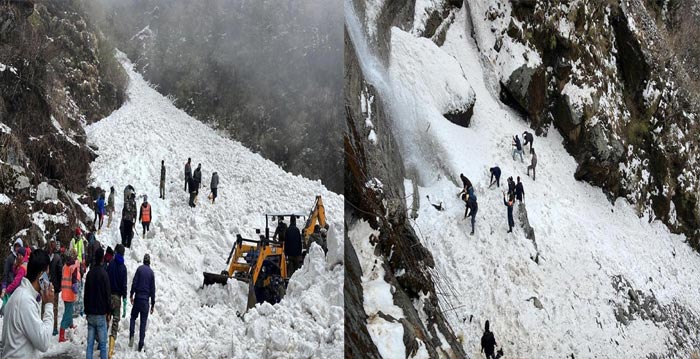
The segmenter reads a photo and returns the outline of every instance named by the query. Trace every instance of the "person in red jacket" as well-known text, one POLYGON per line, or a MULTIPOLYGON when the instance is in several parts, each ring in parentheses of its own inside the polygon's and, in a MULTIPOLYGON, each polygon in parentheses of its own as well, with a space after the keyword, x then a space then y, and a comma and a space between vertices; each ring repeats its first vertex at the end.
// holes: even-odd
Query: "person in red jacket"
POLYGON ((27 268, 27 264, 29 256, 26 251, 26 248, 20 248, 16 252, 17 255, 14 270, 15 276, 12 282, 8 286, 6 290, 6 295, 11 296, 15 289, 21 284, 21 280, 25 277, 27 268))
POLYGON ((139 220, 142 224, 143 230, 143 238, 149 230, 152 217, 151 205, 147 202, 147 196, 144 196, 144 201, 140 209, 139 220))

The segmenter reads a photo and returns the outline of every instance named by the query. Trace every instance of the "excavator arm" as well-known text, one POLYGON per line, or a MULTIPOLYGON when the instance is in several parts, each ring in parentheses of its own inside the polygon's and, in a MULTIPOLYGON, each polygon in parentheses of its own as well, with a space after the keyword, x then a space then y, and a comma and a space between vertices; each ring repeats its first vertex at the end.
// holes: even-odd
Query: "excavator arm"
POLYGON ((315 225, 319 224, 322 228, 326 226, 326 220, 325 209, 323 203, 322 197, 317 194, 314 206, 311 211, 306 224, 303 230, 303 235, 305 244, 308 240, 309 236, 313 233, 315 225))

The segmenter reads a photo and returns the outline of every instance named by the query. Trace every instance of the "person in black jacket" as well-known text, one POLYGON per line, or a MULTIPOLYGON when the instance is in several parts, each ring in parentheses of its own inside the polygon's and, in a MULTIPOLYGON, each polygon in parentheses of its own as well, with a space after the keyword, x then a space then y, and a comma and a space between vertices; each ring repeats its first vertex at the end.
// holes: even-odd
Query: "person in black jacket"
POLYGON ((530 149, 532 149, 533 141, 534 138, 531 132, 525 131, 522 136, 525 142, 522 144, 523 148, 529 144, 530 144, 530 149))
POLYGON ((465 217, 464 217, 466 220, 466 217, 471 216, 471 222, 472 230, 470 234, 470 235, 474 235, 475 217, 477 213, 478 209, 478 204, 475 196, 466 196, 468 197, 466 205, 465 217))
POLYGON ((509 231, 506 233, 512 233, 512 228, 514 227, 513 212, 514 196, 510 195, 508 201, 506 201, 505 193, 503 199, 504 204, 507 208, 507 215, 508 219, 509 231))
POLYGON ((302 255, 302 239, 300 231, 296 225, 296 217, 292 216, 290 220, 290 224, 285 233, 285 244, 284 251, 288 261, 288 276, 291 277, 294 272, 301 267, 302 255))
POLYGON ((523 185, 521 181, 519 175, 517 178, 517 183, 515 187, 515 194, 516 198, 519 202, 523 202, 524 198, 524 190, 523 185))
POLYGON ((111 357, 114 351, 114 346, 119 328, 119 314, 122 310, 122 318, 125 317, 126 311, 127 285, 127 270, 124 261, 124 255, 125 249, 123 245, 119 244, 116 247, 115 257, 108 266, 107 271, 110 280, 111 296, 111 312, 112 316, 111 331, 109 338, 109 352, 111 357))
POLYGON ((520 140, 516 134, 513 138, 513 150, 512 154, 513 160, 516 160, 516 154, 520 154, 521 162, 524 162, 523 157, 523 151, 522 146, 520 140))
MULTIPOLYGON (((190 189, 192 188, 189 181, 192 177, 191 162, 191 158, 188 158, 187 163, 186 162, 184 173, 185 171, 185 190, 187 193, 189 185, 190 189)), ((190 192, 191 194, 191 189, 190 192)))
POLYGON ((285 243, 285 236, 287 228, 287 226, 285 222, 284 221, 283 217, 279 217, 278 225, 275 230, 275 232, 273 236, 273 240, 277 240, 281 243, 285 243))
POLYGON ((509 177, 507 180, 508 184, 508 197, 516 195, 515 194, 515 187, 516 187, 515 183, 512 178, 513 177, 509 177))
POLYGON ((109 278, 102 264, 104 251, 101 247, 95 250, 94 259, 95 265, 91 267, 87 275, 85 284, 84 311, 87 316, 88 330, 88 335, 86 357, 93 358, 94 342, 97 337, 102 358, 106 357, 107 349, 107 323, 110 318, 111 309, 110 296, 111 292, 109 278))
POLYGON ((165 187, 166 169, 164 165, 164 160, 162 160, 161 163, 160 179, 160 183, 159 187, 160 189, 160 193, 159 198, 164 199, 165 199, 165 187))
POLYGON ((497 166, 490 168, 491 177, 490 182, 489 189, 494 183, 499 187, 500 187, 500 183, 501 169, 497 166))
POLYGON ((193 208, 196 206, 195 201, 195 200, 197 193, 196 185, 194 180, 192 176, 188 179, 189 193, 189 206, 193 208))
POLYGON ((470 187, 472 187, 472 184, 468 178, 461 173, 460 176, 461 182, 462 180, 464 192, 467 192, 470 187))
POLYGON ((55 238, 51 240, 49 249, 50 251, 50 257, 49 278, 54 288, 54 319, 53 336, 58 335, 58 298, 60 297, 63 262, 61 255, 57 247, 57 241, 55 238))
POLYGON ((494 351, 497 344, 495 338, 493 334, 489 329, 489 321, 487 320, 485 324, 485 330, 483 335, 481 339, 481 352, 485 353, 487 359, 495 359, 494 351))

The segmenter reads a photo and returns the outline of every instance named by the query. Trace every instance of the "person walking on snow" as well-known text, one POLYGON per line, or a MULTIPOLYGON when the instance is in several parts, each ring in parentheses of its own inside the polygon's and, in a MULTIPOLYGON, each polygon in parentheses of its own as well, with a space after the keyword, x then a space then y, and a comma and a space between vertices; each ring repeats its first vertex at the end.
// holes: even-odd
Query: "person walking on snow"
POLYGON ((155 302, 155 295, 156 291, 154 274, 150 267, 150 254, 144 254, 143 265, 139 266, 133 278, 130 293, 130 300, 132 305, 129 334, 129 348, 133 347, 135 324, 136 319, 140 316, 140 320, 138 350, 143 351, 145 337, 149 312, 149 297, 150 299, 150 314, 153 314, 155 302))
POLYGON ((519 154, 522 162, 524 163, 522 146, 520 140, 516 134, 513 139, 514 142, 513 145, 514 146, 512 156, 514 161, 516 158, 516 154, 519 154))
POLYGON ((124 206, 122 213, 122 220, 120 225, 120 229, 121 233, 122 243, 126 248, 130 248, 131 242, 133 238, 134 234, 134 230, 136 219, 136 198, 135 192, 131 191, 129 197, 124 206))
POLYGON ((100 193, 100 194, 97 201, 97 209, 99 217, 98 222, 98 234, 101 233, 101 229, 103 225, 104 219, 104 215, 106 211, 105 206, 105 195, 104 193, 100 193))
POLYGON ((508 201, 506 201, 505 193, 503 199, 504 204, 507 208, 507 216, 509 228, 509 231, 506 233, 512 233, 512 228, 514 227, 513 212, 514 197, 510 195, 508 201))
POLYGON ((107 228, 110 228, 112 222, 113 214, 115 210, 115 201, 114 203, 115 195, 115 190, 113 186, 110 189, 110 193, 108 197, 107 205, 106 206, 106 210, 108 215, 108 219, 107 228))
POLYGON ((147 202, 147 196, 144 196, 144 201, 140 209, 139 217, 139 221, 141 222, 143 229, 143 236, 145 239, 146 234, 150 229, 150 225, 152 217, 151 205, 147 202))
POLYGON ((288 272, 289 278, 301 266, 302 254, 302 239, 300 231, 296 224, 296 216, 291 216, 289 226, 285 233, 285 240, 284 251, 288 261, 288 272))
POLYGON ((490 182, 489 189, 494 183, 499 187, 500 187, 500 183, 501 169, 497 166, 490 168, 491 177, 490 178, 490 182))
MULTIPOLYGON (((191 160, 191 158, 188 158, 188 160, 185 166, 185 189, 186 193, 188 191, 189 179, 193 178, 192 177, 191 160)), ((191 185, 190 187, 190 194, 191 192, 191 185)))
POLYGON ((59 343, 66 341, 65 336, 65 330, 69 328, 75 328, 73 321, 74 306, 79 292, 80 273, 79 268, 79 264, 77 261, 77 253, 73 249, 66 258, 66 262, 63 264, 61 283, 61 297, 64 303, 64 311, 60 326, 59 339, 59 343))
POLYGON ((214 204, 218 194, 217 192, 219 181, 219 177, 217 172, 213 172, 210 185, 211 193, 211 198, 212 204, 214 204))
POLYGON ((484 333, 481 339, 481 352, 485 353, 487 359, 496 359, 494 351, 497 344, 495 338, 493 334, 489 328, 490 325, 488 319, 485 324, 485 328, 484 333))
POLYGON ((111 313, 112 319, 109 340, 108 356, 111 358, 114 353, 114 348, 119 328, 119 314, 121 310, 123 319, 126 314, 127 282, 127 270, 124 264, 124 255, 125 249, 123 245, 117 243, 115 257, 109 265, 107 271, 110 280, 111 296, 111 313))
POLYGON ((532 149, 533 143, 533 138, 534 140, 533 134, 527 131, 525 131, 522 136, 525 141, 523 144, 523 148, 529 144, 530 144, 530 149, 532 149))
POLYGON ((195 185, 195 204, 197 203, 199 191, 201 186, 201 180, 202 176, 201 169, 201 164, 200 162, 195 170, 193 176, 194 181, 195 185))
POLYGON ((165 199, 165 187, 166 169, 164 165, 164 160, 162 160, 161 163, 160 180, 160 184, 159 189, 160 187, 160 193, 159 198, 161 199, 165 199))
POLYGON ((62 272, 63 264, 62 253, 59 252, 58 245, 59 247, 58 241, 54 238, 50 243, 50 256, 49 279, 53 286, 54 290, 54 298, 53 307, 54 313, 53 336, 58 335, 58 302, 61 290, 62 272))
POLYGON ((50 261, 49 256, 43 249, 36 249, 32 254, 27 266, 27 275, 22 280, 14 295, 10 298, 4 310, 5 316, 2 325, 2 335, 0 339, 0 350, 3 359, 8 358, 35 358, 40 357, 39 353, 48 351, 52 330, 54 293, 54 289, 49 281, 48 274, 50 261), (40 314, 42 305, 44 310, 43 319, 40 314))
POLYGON ((88 333, 86 353, 86 358, 93 359, 94 343, 97 336, 100 353, 100 359, 107 359, 107 322, 109 322, 111 313, 111 291, 109 278, 102 264, 104 254, 104 250, 100 247, 95 251, 94 258, 94 263, 87 274, 85 282, 85 313, 87 317, 88 333))
POLYGON ((521 181, 519 175, 517 178, 517 183, 515 189, 515 195, 517 200, 522 203, 524 199, 524 194, 525 196, 523 185, 521 181))
POLYGON ((189 192, 189 202, 188 202, 190 207, 193 208, 196 206, 195 201, 196 196, 197 192, 195 183, 194 179, 191 175, 188 180, 189 192))
POLYGON ((527 174, 529 177, 529 173, 532 168, 533 175, 532 173, 533 182, 535 180, 536 176, 536 175, 537 156, 533 147, 532 149, 531 147, 530 152, 532 156, 531 161, 531 165, 527 167, 527 174))

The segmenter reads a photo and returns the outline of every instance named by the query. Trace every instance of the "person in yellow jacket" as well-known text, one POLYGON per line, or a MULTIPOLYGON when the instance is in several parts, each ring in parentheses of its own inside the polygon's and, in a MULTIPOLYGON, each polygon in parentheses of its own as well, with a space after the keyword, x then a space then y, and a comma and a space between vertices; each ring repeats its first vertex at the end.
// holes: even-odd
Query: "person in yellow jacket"
POLYGON ((152 217, 151 205, 148 202, 148 197, 144 194, 144 201, 140 208, 139 217, 139 221, 141 222, 143 229, 143 235, 144 239, 146 234, 149 230, 152 217))
POLYGON ((77 257, 76 251, 72 250, 65 263, 62 270, 61 287, 61 297, 64 302, 64 311, 60 326, 59 337, 59 342, 66 342, 65 330, 69 328, 75 328, 73 321, 73 317, 74 303, 76 302, 79 289, 80 275, 79 267, 80 263, 76 261, 77 257))

